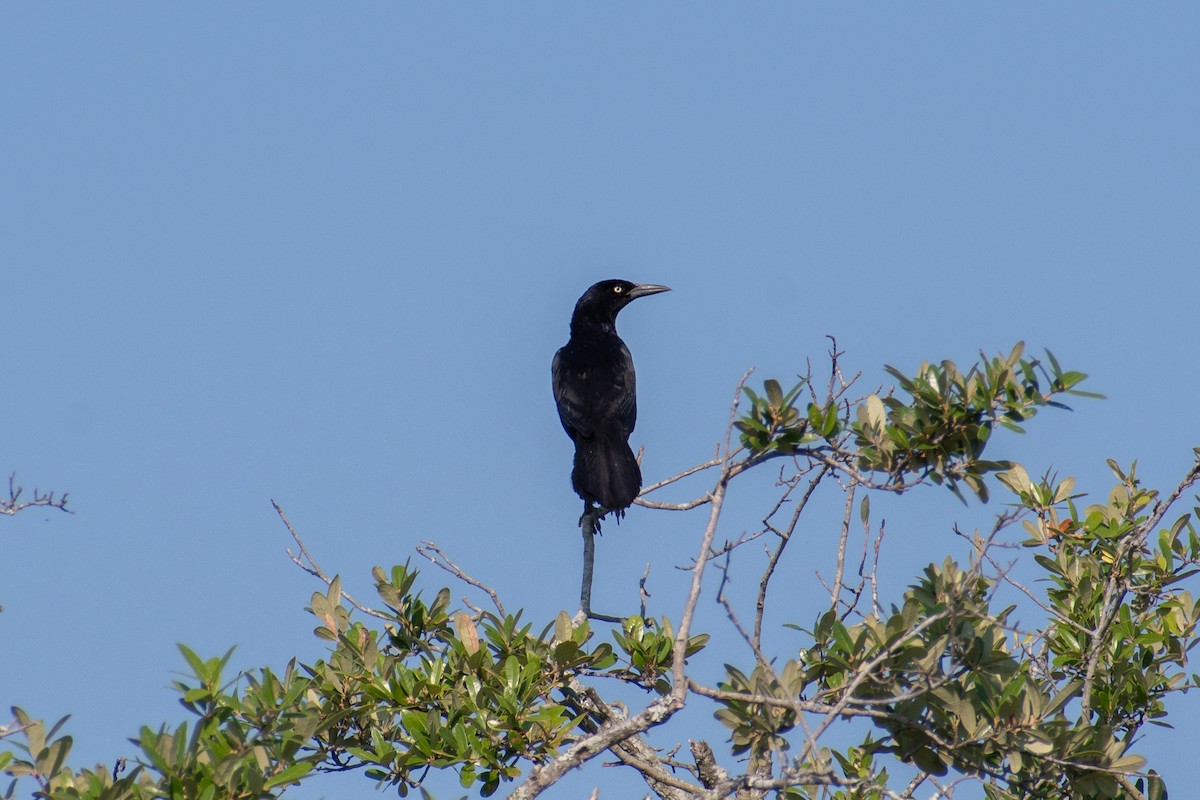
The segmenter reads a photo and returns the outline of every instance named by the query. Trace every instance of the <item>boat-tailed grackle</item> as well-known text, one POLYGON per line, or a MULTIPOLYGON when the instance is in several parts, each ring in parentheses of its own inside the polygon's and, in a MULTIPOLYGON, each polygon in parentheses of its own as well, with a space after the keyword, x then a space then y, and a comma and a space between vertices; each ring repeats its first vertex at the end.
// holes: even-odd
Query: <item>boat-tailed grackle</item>
POLYGON ((636 498, 641 488, 641 471, 628 442, 637 420, 635 367, 629 350, 618 336, 615 325, 618 312, 636 298, 667 291, 669 287, 611 279, 594 284, 579 298, 571 318, 569 342, 555 353, 552 365, 553 391, 561 423, 575 445, 572 486, 584 502, 584 516, 594 512, 600 518, 612 510, 619 519, 636 498))

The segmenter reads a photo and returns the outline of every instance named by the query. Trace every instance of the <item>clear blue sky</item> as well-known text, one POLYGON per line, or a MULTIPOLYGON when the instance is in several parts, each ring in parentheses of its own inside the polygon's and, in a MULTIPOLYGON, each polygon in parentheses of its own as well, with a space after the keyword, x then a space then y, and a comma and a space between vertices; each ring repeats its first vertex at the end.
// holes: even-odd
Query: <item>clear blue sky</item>
MULTIPOLYGON (((570 445, 554 416, 547 375, 576 297, 595 280, 616 276, 674 287, 623 312, 620 329, 639 363, 640 413, 636 436, 652 481, 706 458, 721 435, 734 385, 747 366, 788 380, 836 334, 849 368, 880 382, 883 366, 1006 350, 1019 339, 1050 349, 1110 399, 1038 417, 1025 438, 998 437, 995 454, 1079 476, 1081 488, 1103 496, 1111 483, 1103 459, 1137 460, 1152 486, 1177 480, 1198 444, 1195 304, 1200 233, 1200 9, 1192 4, 698 4, 308 5, 268 3, 5 4, 0 14, 0 331, 6 361, 0 401, 0 472, 16 470, 26 486, 70 490, 75 516, 36 511, 0 521, 0 708, 16 703, 47 719, 71 712, 78 765, 127 755, 138 725, 182 718, 169 686, 180 640, 209 655, 236 644, 239 668, 319 655, 304 606, 316 585, 283 555, 289 542, 268 501, 279 500, 325 566, 368 597, 370 566, 404 561, 420 539, 433 539, 537 622, 577 603, 579 505, 569 486, 570 445)), ((643 564, 653 560, 654 612, 676 614, 677 565, 692 555, 701 519, 635 509, 600 542, 598 609, 632 611, 643 564)), ((991 513, 930 491, 919 517, 887 504, 895 587, 957 545, 949 526, 979 524, 991 513)), ((1196 784, 1200 701, 1189 695, 1171 707, 1178 728, 1143 747, 1176 788, 1196 784)), ((763 507, 752 493, 732 506, 725 536, 755 526, 763 507)), ((551 796, 583 796, 597 780, 638 792, 608 769, 551 796)), ((328 784, 336 797, 375 797, 364 777, 328 784)), ((806 552, 831 556, 833 528, 811 527, 806 552)), ((792 562, 798 584, 815 581, 808 565, 792 562)), ((792 621, 809 622, 817 606, 797 605, 792 621)))

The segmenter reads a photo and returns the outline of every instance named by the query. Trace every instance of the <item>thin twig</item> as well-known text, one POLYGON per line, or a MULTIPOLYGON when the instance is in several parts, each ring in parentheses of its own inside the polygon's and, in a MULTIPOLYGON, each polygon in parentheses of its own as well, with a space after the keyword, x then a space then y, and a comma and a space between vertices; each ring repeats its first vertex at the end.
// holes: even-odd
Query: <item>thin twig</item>
POLYGON ((33 500, 20 501, 23 491, 22 487, 15 485, 15 472, 9 475, 8 486, 8 497, 0 500, 0 514, 11 516, 29 508, 36 507, 54 508, 69 514, 75 513, 66 507, 69 495, 65 493, 56 500, 54 492, 44 493, 35 488, 33 492, 33 500))
POLYGON ((882 543, 884 539, 886 526, 886 520, 882 520, 879 526, 878 533, 874 540, 873 555, 873 560, 870 572, 870 580, 872 604, 873 613, 878 616, 882 615, 882 608, 879 602, 878 591, 878 572, 879 560, 882 543))
POLYGON ((743 375, 736 386, 732 403, 724 441, 724 461, 728 461, 736 453, 730 449, 730 442, 734 428, 734 423, 737 418, 737 412, 740 405, 741 395, 746 382, 754 371, 754 367, 750 367, 743 375))
POLYGON ((646 589, 646 586, 650 572, 651 566, 650 562, 647 562, 644 572, 639 582, 640 615, 644 620, 647 615, 647 600, 652 594, 646 589))
POLYGON ((852 514, 855 495, 856 485, 851 483, 846 495, 845 507, 838 548, 835 574, 831 597, 831 609, 836 611, 838 607, 843 585, 845 562, 845 555, 850 526, 850 519, 852 514))
POLYGON ((722 577, 718 587, 716 600, 724 608, 727 618, 744 641, 752 650, 759 664, 770 671, 777 682, 779 678, 769 660, 762 652, 757 641, 741 624, 733 607, 725 593, 725 588, 729 581, 728 575, 731 564, 731 554, 726 553, 725 565, 721 566, 722 577))
POLYGON ((643 488, 638 500, 634 501, 641 504, 640 498, 665 486, 669 485, 689 476, 710 468, 721 465, 724 460, 718 456, 706 462, 696 465, 677 474, 659 481, 643 488))
MULTIPOLYGON (((285 549, 293 563, 309 574, 319 579, 328 586, 332 586, 332 579, 327 576, 312 556, 296 530, 279 504, 272 499, 271 503, 299 548, 300 554, 294 554, 290 548, 285 549)), ((359 603, 343 589, 341 593, 341 597, 361 612, 377 618, 387 620, 392 619, 388 615, 359 603)))
MULTIPOLYGON (((711 559, 717 558, 765 535, 766 531, 761 529, 750 533, 744 533, 735 541, 726 540, 724 544, 711 550, 709 557, 711 559)), ((681 571, 690 571, 696 567, 694 563, 690 565, 675 565, 675 569, 681 571)))
POLYGON ((467 573, 444 553, 437 544, 429 540, 425 540, 415 547, 416 552, 437 566, 453 575, 464 582, 484 592, 490 597, 500 616, 507 616, 503 605, 494 589, 477 580, 467 573))
POLYGON ((808 487, 797 504, 786 528, 778 533, 781 540, 771 554, 759 584, 753 630, 753 646, 757 649, 761 644, 761 636, 767 590, 775 569, 793 533, 801 515, 820 481, 830 473, 829 466, 823 466, 816 476, 810 480, 808 487))

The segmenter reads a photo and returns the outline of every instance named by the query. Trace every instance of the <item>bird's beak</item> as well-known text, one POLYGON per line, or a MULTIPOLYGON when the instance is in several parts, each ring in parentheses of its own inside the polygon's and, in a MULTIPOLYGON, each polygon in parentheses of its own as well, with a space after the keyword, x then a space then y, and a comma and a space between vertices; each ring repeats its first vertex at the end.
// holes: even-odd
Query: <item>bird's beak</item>
POLYGON ((631 299, 663 292, 670 291, 670 288, 666 286, 649 284, 640 284, 630 290, 627 296, 631 299))

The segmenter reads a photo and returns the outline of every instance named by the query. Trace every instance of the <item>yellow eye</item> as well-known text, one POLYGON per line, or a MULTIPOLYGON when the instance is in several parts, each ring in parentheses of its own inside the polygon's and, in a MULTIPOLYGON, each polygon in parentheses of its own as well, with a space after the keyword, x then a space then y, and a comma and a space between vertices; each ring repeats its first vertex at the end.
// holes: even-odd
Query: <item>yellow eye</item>
POLYGON ((613 287, 613 291, 618 294, 622 292, 623 291, 623 287, 618 285, 613 287))

